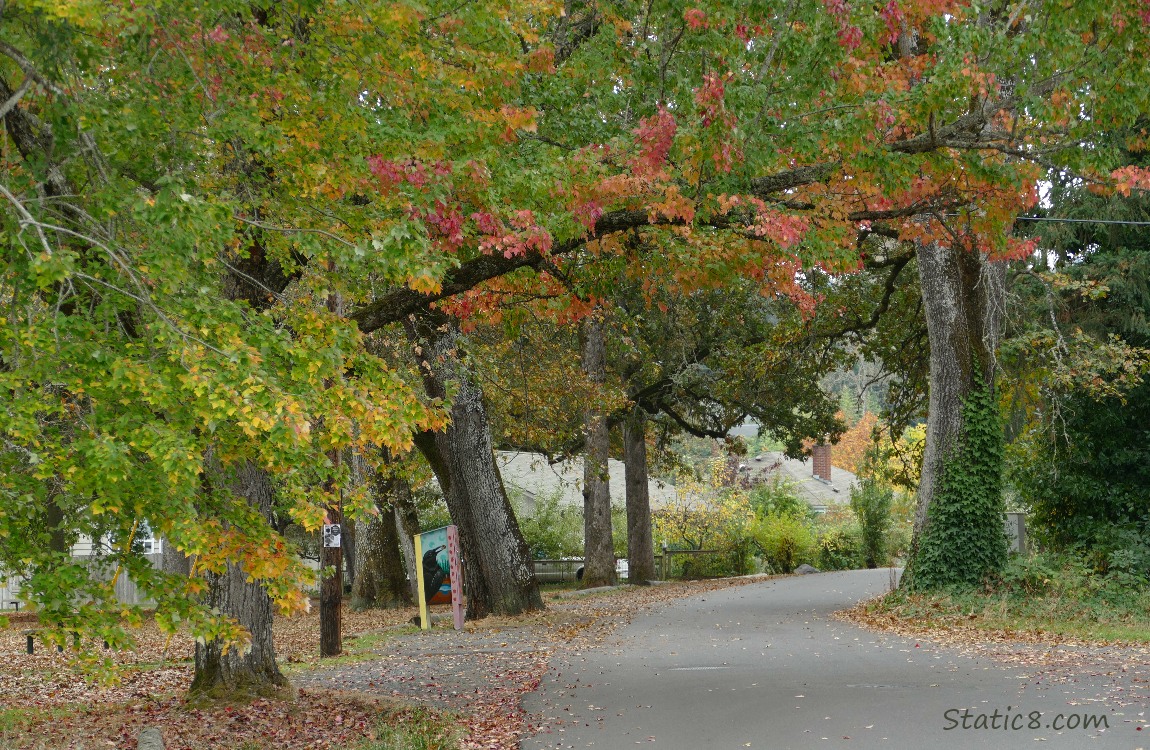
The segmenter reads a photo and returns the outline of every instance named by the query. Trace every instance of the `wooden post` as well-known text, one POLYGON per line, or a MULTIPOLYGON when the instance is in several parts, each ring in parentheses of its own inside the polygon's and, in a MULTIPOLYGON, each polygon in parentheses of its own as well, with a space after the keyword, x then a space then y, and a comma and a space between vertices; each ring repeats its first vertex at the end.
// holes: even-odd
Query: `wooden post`
MULTIPOLYGON (((320 560, 321 568, 334 567, 334 574, 322 580, 320 590, 320 658, 338 656, 342 651, 342 606, 343 586, 342 565, 343 561, 342 546, 339 542, 330 548, 325 537, 322 541, 320 560)), ((341 500, 327 509, 327 524, 338 525, 341 534, 343 521, 341 500)), ((341 457, 339 449, 329 450, 328 457, 332 464, 333 472, 339 472, 341 457)), ((328 297, 328 309, 338 315, 341 311, 340 296, 333 294, 328 297)), ((340 492, 333 478, 328 484, 328 492, 340 492)), ((334 271, 334 264, 329 264, 329 271, 334 271)))
POLYGON ((463 569, 460 563, 458 532, 456 526, 450 525, 447 529, 449 564, 451 592, 451 601, 453 613, 453 622, 455 630, 463 630, 464 618, 462 600, 463 578, 463 569))
MULTIPOLYGON (((341 620, 343 587, 342 564, 342 549, 340 545, 329 547, 325 544, 321 551, 321 567, 334 567, 334 574, 322 580, 320 595, 320 657, 338 656, 342 651, 342 625, 341 620)), ((340 508, 328 508, 328 519, 330 524, 340 524, 342 530, 342 512, 340 508)))

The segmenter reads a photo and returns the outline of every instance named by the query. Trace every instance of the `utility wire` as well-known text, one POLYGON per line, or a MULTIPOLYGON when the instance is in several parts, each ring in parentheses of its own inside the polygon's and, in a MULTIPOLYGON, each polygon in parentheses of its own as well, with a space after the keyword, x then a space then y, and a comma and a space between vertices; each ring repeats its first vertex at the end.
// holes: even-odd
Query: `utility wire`
MULTIPOLYGON (((1150 221, 1122 220, 1088 219, 1080 219, 1053 217, 1044 217, 1016 216, 1015 221, 1025 221, 1059 223, 1084 224, 1120 225, 1137 226, 1150 226, 1150 221)), ((950 213, 945 216, 954 218, 962 216, 962 214, 950 213)))
POLYGON ((1036 221, 1058 223, 1106 224, 1111 225, 1150 226, 1150 221, 1118 220, 1088 219, 1078 219, 1051 217, 1038 217, 1018 216, 1015 220, 1022 221, 1036 221))

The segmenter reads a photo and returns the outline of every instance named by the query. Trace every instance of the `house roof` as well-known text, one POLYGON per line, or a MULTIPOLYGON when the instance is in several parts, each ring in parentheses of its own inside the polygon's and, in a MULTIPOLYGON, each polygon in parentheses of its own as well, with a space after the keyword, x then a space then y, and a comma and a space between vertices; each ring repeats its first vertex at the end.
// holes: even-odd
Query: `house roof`
POLYGON ((745 460, 740 465, 740 472, 752 485, 779 477, 791 485, 800 497, 817 510, 824 510, 829 506, 849 504, 851 488, 859 481, 853 473, 836 466, 832 467, 830 482, 814 476, 812 461, 809 457, 798 459, 787 458, 782 452, 770 451, 745 460))
MULTIPOLYGON (((555 464, 549 464, 547 458, 541 454, 526 452, 495 451, 496 462, 505 485, 509 491, 517 491, 523 495, 529 506, 533 506, 534 499, 558 494, 561 504, 583 506, 583 458, 578 457, 555 464)), ((624 463, 610 458, 608 464, 612 500, 622 501, 625 495, 625 468, 624 463)), ((649 495, 652 508, 661 507, 674 498, 674 488, 652 478, 649 482, 649 495)))

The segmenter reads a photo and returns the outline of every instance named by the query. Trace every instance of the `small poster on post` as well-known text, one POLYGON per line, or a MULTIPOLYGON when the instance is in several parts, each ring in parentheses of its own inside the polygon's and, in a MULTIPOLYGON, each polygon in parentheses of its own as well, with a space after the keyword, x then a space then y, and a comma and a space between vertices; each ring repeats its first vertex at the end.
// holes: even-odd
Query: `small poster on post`
POLYGON ((341 545, 341 524, 325 524, 322 530, 323 548, 339 548, 341 545))

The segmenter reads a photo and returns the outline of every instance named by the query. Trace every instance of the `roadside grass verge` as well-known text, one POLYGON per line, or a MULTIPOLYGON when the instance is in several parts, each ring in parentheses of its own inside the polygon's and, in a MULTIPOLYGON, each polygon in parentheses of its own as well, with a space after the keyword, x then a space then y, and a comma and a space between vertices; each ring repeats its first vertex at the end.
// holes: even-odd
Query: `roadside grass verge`
POLYGON ((134 748, 137 735, 145 727, 160 728, 167 748, 174 750, 200 750, 205 747, 232 750, 300 750, 316 748, 351 750, 457 750, 464 732, 462 718, 455 713, 402 702, 337 691, 308 691, 291 700, 262 699, 195 705, 186 703, 181 695, 158 696, 145 700, 94 707, 80 704, 0 709, 0 746, 6 750, 79 750, 94 747, 134 748))
POLYGON ((1000 580, 973 591, 946 591, 911 593, 899 589, 879 598, 861 603, 843 616, 869 626, 915 635, 978 633, 996 640, 1048 641, 1054 638, 1090 644, 1150 644, 1150 586, 1142 578, 1113 570, 1103 574, 1066 555, 1043 554, 1011 560, 1000 580))

